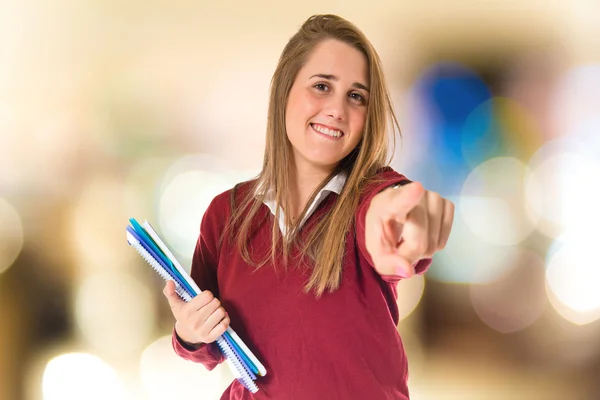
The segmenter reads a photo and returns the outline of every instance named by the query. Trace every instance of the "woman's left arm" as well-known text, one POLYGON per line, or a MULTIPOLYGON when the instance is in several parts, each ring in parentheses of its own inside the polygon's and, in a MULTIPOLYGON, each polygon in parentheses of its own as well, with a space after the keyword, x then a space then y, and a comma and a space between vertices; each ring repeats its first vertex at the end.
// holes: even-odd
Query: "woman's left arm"
POLYGON ((415 274, 415 266, 422 260, 431 258, 435 252, 442 250, 447 244, 454 218, 454 204, 437 193, 425 190, 420 183, 413 182, 402 186, 395 185, 379 193, 372 198, 366 214, 364 226, 365 240, 364 244, 372 260, 374 269, 382 276, 395 276, 407 278, 415 274))

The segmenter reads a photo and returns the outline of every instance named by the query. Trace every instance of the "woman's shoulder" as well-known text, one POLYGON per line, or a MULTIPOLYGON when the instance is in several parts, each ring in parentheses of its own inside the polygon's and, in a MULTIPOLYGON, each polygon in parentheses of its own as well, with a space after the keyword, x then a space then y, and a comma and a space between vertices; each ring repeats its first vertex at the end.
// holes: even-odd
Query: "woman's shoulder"
POLYGON ((256 180, 251 180, 247 181, 241 182, 231 188, 226 190, 215 196, 208 207, 207 212, 209 211, 218 213, 222 215, 223 212, 228 212, 234 204, 240 204, 254 189, 256 180))
POLYGON ((393 180, 402 178, 406 179, 406 177, 395 170, 391 167, 390 166, 386 166, 379 169, 378 169, 373 178, 375 180, 381 180, 385 181, 389 180, 393 180))
POLYGON ((365 188, 372 188, 375 186, 385 185, 389 185, 397 183, 402 181, 409 180, 404 175, 398 172, 388 165, 384 167, 380 168, 368 179, 366 183, 365 188))
POLYGON ((374 195, 380 192, 389 186, 408 180, 405 176, 396 171, 392 168, 388 166, 380 168, 370 177, 366 181, 362 187, 361 194, 361 201, 371 198, 374 195))

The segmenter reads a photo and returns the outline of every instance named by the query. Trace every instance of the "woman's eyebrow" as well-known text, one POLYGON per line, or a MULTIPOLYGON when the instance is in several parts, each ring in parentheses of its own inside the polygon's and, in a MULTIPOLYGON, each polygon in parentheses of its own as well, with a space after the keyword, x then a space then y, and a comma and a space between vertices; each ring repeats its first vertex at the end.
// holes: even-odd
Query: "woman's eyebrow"
MULTIPOLYGON (((320 78, 327 80, 336 81, 340 80, 334 75, 330 74, 316 74, 310 77, 310 79, 317 77, 320 78)), ((361 83, 357 82, 353 82, 352 87, 356 87, 354 88, 365 90, 363 91, 369 92, 369 88, 365 85, 361 83)))

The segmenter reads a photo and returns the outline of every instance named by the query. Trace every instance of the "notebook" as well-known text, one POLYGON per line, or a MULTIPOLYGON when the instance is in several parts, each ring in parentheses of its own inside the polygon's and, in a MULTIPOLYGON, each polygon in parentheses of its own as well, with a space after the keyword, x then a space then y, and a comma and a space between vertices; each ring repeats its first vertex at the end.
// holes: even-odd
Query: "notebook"
MULTIPOLYGON (((127 240, 158 274, 166 281, 170 280, 174 281, 177 294, 185 301, 189 301, 201 292, 200 289, 183 268, 163 241, 150 224, 146 221, 141 225, 132 217, 129 221, 131 225, 126 227, 127 240)), ((234 377, 252 393, 256 393, 259 389, 255 382, 259 376, 266 376, 265 368, 230 326, 216 341, 234 377)))

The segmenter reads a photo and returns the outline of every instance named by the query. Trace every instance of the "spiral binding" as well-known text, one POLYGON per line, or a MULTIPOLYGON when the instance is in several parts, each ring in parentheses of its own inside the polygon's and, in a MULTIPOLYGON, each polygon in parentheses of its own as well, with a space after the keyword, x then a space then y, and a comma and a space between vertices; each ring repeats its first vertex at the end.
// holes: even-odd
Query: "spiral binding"
MULTIPOLYGON (((173 280, 168 274, 152 256, 141 246, 137 240, 128 234, 127 239, 130 245, 134 247, 135 249, 144 259, 159 275, 162 278, 166 281, 173 280)), ((176 282, 174 282, 176 292, 183 300, 187 302, 193 298, 176 282)))
POLYGON ((225 357, 231 361, 240 375, 238 379, 244 386, 254 394, 259 390, 257 386, 249 375, 247 370, 242 364, 237 356, 230 347, 222 336, 217 338, 217 343, 219 347, 225 355, 225 357))
MULTIPOLYGON (((246 368, 227 342, 221 335, 216 340, 219 347, 227 360, 232 363, 234 368, 239 374, 236 378, 249 390, 254 394, 259 390, 252 378, 256 379, 253 373, 246 368)), ((172 279, 164 269, 160 265, 140 244, 134 237, 127 233, 127 241, 142 257, 163 279, 167 281, 172 279)), ((177 293, 184 301, 189 302, 193 298, 175 281, 175 288, 177 293)))

